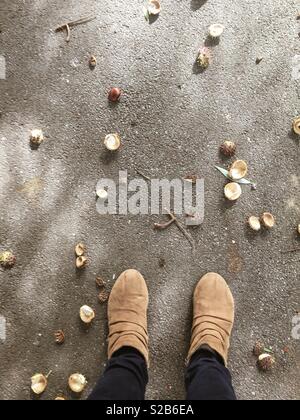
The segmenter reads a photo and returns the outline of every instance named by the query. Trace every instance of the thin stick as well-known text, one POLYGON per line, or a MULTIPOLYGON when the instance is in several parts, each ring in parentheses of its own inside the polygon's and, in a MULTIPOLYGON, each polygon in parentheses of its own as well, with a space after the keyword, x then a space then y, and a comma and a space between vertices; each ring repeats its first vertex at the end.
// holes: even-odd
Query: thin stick
POLYGON ((184 226, 180 223, 174 214, 170 212, 166 209, 165 209, 171 218, 175 223, 179 229, 184 235, 186 238, 190 243, 194 251, 195 248, 195 244, 194 241, 192 237, 187 231, 184 226))
POLYGON ((300 251, 300 247, 296 247, 298 248, 289 249, 291 250, 281 251, 283 254, 289 253, 298 252, 300 251))
POLYGON ((67 22, 63 24, 56 28, 56 31, 60 31, 64 29, 68 25, 69 27, 73 27, 82 24, 87 23, 95 19, 97 17, 85 17, 87 18, 83 18, 73 21, 67 22))
POLYGON ((94 17, 88 17, 79 19, 75 21, 71 21, 73 22, 68 23, 70 27, 72 27, 82 24, 87 23, 95 19, 96 19, 95 15, 94 17))
POLYGON ((167 228, 175 222, 175 220, 174 219, 170 219, 169 221, 163 224, 161 223, 155 223, 154 226, 155 229, 163 230, 167 228))
POLYGON ((66 22, 66 23, 56 28, 56 32, 61 31, 63 31, 65 28, 67 32, 66 42, 69 42, 70 40, 71 33, 70 28, 75 26, 89 22, 95 19, 95 17, 88 17, 86 18, 82 18, 75 21, 66 22))
POLYGON ((139 175, 148 181, 152 182, 151 181, 151 178, 145 175, 140 171, 137 169, 135 169, 137 174, 139 175))
POLYGON ((67 33, 66 42, 70 42, 71 33, 70 32, 70 27, 67 23, 66 25, 66 29, 67 33))

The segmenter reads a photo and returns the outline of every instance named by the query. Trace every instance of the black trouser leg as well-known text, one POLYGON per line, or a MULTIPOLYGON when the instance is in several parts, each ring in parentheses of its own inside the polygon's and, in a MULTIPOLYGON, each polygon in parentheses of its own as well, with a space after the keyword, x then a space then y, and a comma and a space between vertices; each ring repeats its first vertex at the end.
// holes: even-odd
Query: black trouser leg
POLYGON ((236 396, 232 384, 231 376, 228 370, 224 365, 221 358, 215 353, 208 350, 198 350, 192 357, 192 358, 186 372, 186 378, 187 400, 236 400, 236 396))
POLYGON ((109 361, 104 373, 98 382, 88 400, 145 400, 145 392, 148 381, 148 375, 146 362, 144 358, 136 349, 129 347, 123 347, 115 353, 109 361))

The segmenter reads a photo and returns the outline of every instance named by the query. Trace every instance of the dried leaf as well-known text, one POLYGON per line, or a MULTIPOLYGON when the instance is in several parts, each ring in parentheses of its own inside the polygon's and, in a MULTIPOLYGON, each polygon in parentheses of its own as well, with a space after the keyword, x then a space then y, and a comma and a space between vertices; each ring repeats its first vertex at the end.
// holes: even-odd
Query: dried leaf
POLYGON ((237 182, 244 185, 253 185, 253 182, 250 181, 244 178, 241 179, 236 181, 237 182))
MULTIPOLYGON (((225 177, 231 181, 232 181, 232 179, 229 174, 229 171, 221 167, 217 166, 214 167, 221 172, 225 177)), ((233 181, 243 185, 256 185, 253 182, 244 178, 237 180, 235 180, 233 181)))
POLYGON ((105 289, 103 290, 99 293, 98 298, 100 302, 100 303, 104 303, 108 300, 109 296, 109 294, 105 289))
POLYGON ((97 286, 100 288, 104 288, 106 285, 106 281, 102 279, 102 278, 98 276, 95 281, 96 281, 97 286))
POLYGON ((144 7, 144 16, 147 22, 148 21, 149 21, 150 16, 149 13, 148 8, 144 7))
POLYGON ((54 335, 56 344, 60 344, 59 345, 64 343, 65 339, 65 335, 63 331, 62 330, 58 330, 54 335))
POLYGON ((225 177, 231 180, 231 177, 229 175, 229 171, 225 169, 218 166, 215 166, 215 168, 221 172, 225 177))

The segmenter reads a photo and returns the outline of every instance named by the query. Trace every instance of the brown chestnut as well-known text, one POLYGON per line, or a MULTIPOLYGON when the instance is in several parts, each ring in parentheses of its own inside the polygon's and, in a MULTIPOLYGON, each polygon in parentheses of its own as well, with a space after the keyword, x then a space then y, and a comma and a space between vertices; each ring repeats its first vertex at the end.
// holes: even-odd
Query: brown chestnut
POLYGON ((117 102, 119 99, 121 95, 121 90, 118 88, 115 87, 110 89, 108 97, 109 101, 113 102, 117 102))

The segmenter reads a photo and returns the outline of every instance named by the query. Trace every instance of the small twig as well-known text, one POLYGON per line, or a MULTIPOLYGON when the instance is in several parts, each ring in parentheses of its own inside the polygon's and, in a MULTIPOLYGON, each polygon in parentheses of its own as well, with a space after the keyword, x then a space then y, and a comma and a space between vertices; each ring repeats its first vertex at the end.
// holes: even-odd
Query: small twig
POLYGON ((168 222, 164 223, 155 223, 154 226, 155 229, 163 230, 167 228, 175 222, 175 220, 174 219, 170 219, 168 222))
POLYGON ((194 251, 195 248, 195 244, 194 241, 192 237, 187 231, 184 226, 180 223, 174 214, 170 212, 166 209, 165 209, 171 218, 175 223, 179 229, 184 235, 186 238, 190 243, 194 251))
POLYGON ((66 30, 67 33, 66 42, 69 42, 70 40, 71 33, 70 28, 75 26, 89 22, 95 19, 95 17, 86 17, 88 18, 83 18, 73 21, 67 22, 60 26, 56 28, 56 32, 66 30))
POLYGON ((151 181, 151 178, 145 175, 140 171, 137 169, 135 169, 137 174, 139 175, 148 181, 152 182, 151 181))
POLYGON ((51 369, 48 374, 45 376, 47 380, 49 377, 53 372, 51 369))
POLYGON ((74 21, 70 21, 63 24, 58 27, 57 27, 56 31, 59 31, 64 30, 67 25, 70 27, 73 27, 82 24, 87 23, 95 19, 97 17, 85 17, 87 18, 82 18, 74 21))
POLYGON ((67 23, 66 25, 66 29, 67 33, 66 42, 70 42, 71 33, 70 32, 70 27, 67 23))
POLYGON ((296 247, 298 248, 288 249, 290 250, 280 251, 284 254, 289 253, 298 252, 300 251, 300 247, 296 247))

